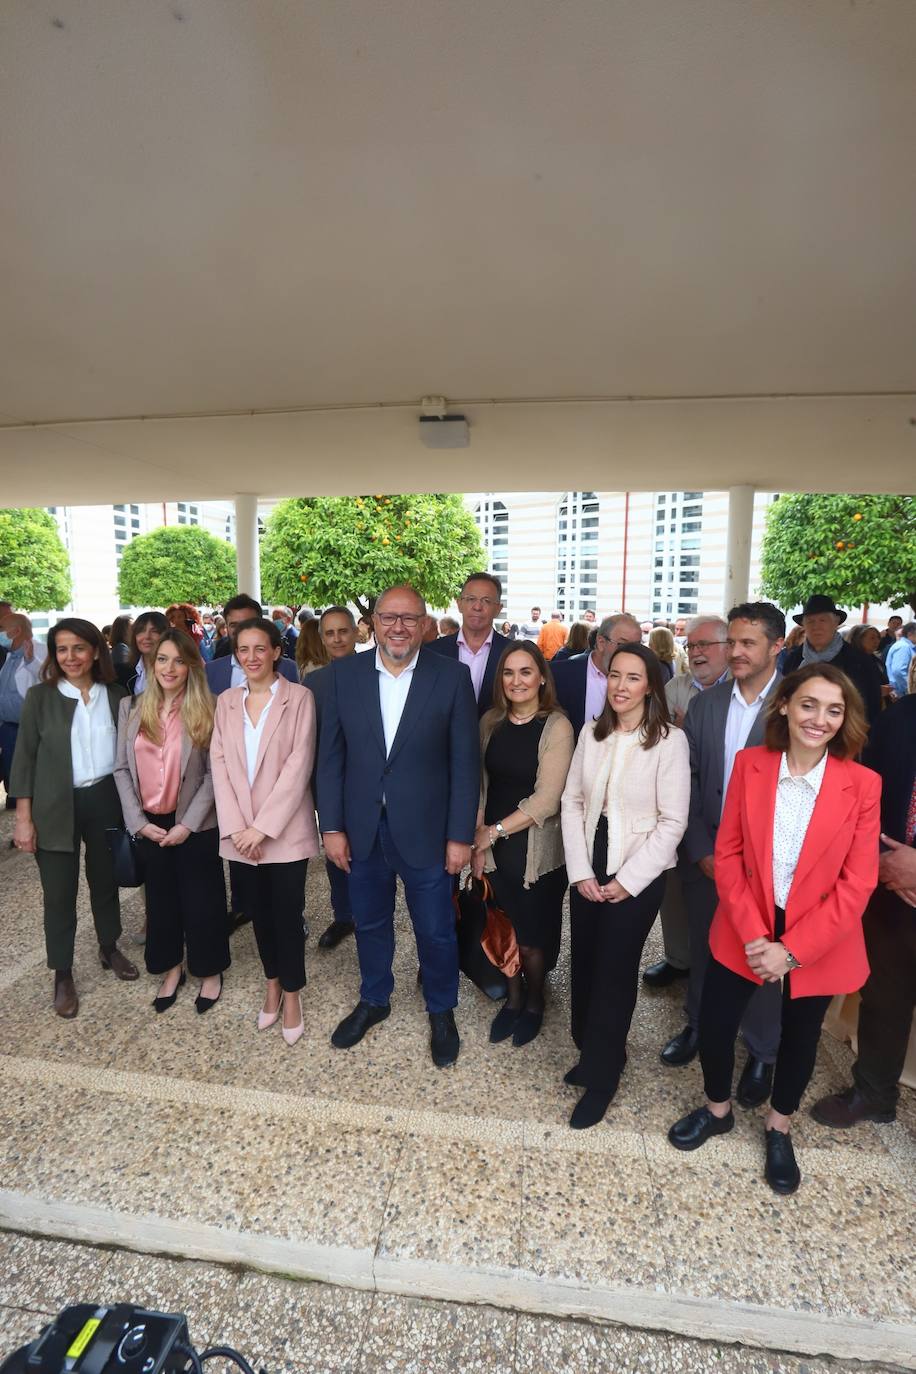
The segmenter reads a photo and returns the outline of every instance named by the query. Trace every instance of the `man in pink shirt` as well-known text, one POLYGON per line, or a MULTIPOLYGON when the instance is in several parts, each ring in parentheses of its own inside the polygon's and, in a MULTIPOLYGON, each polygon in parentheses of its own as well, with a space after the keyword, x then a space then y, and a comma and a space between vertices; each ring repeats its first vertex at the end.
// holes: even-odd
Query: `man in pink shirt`
POLYGON ((494 630, 494 622, 502 607, 502 585, 499 577, 486 573, 472 574, 465 582, 457 598, 463 621, 458 633, 441 637, 425 647, 431 651, 455 658, 469 668, 480 717, 492 706, 493 688, 498 662, 509 640, 494 630))

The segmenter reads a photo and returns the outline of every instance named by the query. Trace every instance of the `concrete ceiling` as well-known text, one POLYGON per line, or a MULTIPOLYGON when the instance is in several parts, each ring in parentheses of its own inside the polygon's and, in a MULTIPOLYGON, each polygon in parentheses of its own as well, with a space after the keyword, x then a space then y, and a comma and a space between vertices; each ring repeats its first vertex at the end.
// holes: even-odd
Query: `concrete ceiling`
POLYGON ((0 351, 0 500, 6 505, 368 490, 673 486, 912 490, 916 441, 916 4, 910 0, 299 0, 8 0, 0 8, 0 351), (472 447, 459 453, 429 454, 417 440, 418 400, 441 393, 472 419, 472 447))

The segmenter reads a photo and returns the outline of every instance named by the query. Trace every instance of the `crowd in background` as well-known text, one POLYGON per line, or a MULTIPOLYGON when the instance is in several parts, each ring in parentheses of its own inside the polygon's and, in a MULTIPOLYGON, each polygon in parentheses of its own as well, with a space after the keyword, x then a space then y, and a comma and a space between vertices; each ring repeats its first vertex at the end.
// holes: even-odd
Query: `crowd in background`
POLYGON ((659 1051, 670 1069, 701 1058, 706 1102, 670 1127, 671 1145, 689 1151, 733 1127, 732 1097, 746 1109, 769 1103, 765 1124, 766 1177, 776 1192, 793 1192, 800 1180, 789 1127, 811 1077, 822 1022, 831 996, 864 990, 853 1085, 813 1105, 815 1118, 834 1129, 893 1119, 916 990, 916 621, 853 626, 829 596, 810 596, 787 636, 784 615, 767 601, 671 623, 589 612, 572 626, 534 606, 522 625, 504 621, 500 579, 484 572, 468 577, 457 598, 459 618, 433 616, 411 586, 388 587, 358 619, 349 606, 269 610, 242 593, 216 611, 180 602, 99 628, 73 616, 57 622, 41 645, 27 617, 0 601, 0 770, 15 823, 12 845, 37 860, 55 1013, 68 1020, 80 1010, 73 968, 81 851, 102 966, 127 982, 140 975, 122 948, 118 879, 128 862, 145 885, 145 968, 157 981, 154 1012, 168 1012, 190 975, 201 1015, 219 1002, 234 928, 251 921, 266 982, 257 1030, 278 1024, 290 1047, 304 1035, 306 865, 324 849, 333 919, 318 942, 326 952, 355 934, 361 979, 359 1001, 331 1037, 336 1048, 350 1049, 390 1014, 396 880, 401 880, 415 934, 434 1065, 446 1067, 458 1058, 458 957, 454 916, 459 875, 469 870, 494 917, 507 918, 512 937, 497 960, 506 988, 489 1040, 521 1048, 539 1035, 569 889, 572 1034, 578 1057, 563 1081, 581 1091, 569 1125, 587 1129, 604 1118, 620 1086, 644 945, 660 911, 666 957, 641 974, 649 988, 685 980, 685 1028, 659 1051), (740 1032, 748 1051, 733 1094, 734 1044, 740 1032))

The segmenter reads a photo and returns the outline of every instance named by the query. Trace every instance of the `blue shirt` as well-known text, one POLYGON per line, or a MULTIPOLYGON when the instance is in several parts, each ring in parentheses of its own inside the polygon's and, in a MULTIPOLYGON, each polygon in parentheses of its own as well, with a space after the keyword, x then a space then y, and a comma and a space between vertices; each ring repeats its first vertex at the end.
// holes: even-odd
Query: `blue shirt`
POLYGON ((0 722, 19 723, 23 700, 15 681, 15 676, 23 661, 23 651, 21 647, 15 650, 10 650, 2 668, 0 668, 0 722))
POLYGON ((898 696, 905 696, 907 692, 907 677, 910 661, 916 651, 916 644, 908 638, 900 638, 889 650, 886 660, 886 667, 889 681, 893 689, 898 696))

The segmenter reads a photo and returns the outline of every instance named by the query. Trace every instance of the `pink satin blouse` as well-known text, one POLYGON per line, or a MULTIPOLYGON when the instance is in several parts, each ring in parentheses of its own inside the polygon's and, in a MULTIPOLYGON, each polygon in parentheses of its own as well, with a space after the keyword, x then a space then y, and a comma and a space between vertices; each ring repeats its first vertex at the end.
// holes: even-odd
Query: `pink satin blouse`
POLYGON ((179 698, 166 717, 161 745, 154 743, 141 731, 136 735, 135 750, 141 805, 145 811, 154 814, 167 814, 176 811, 181 779, 182 724, 179 698))

